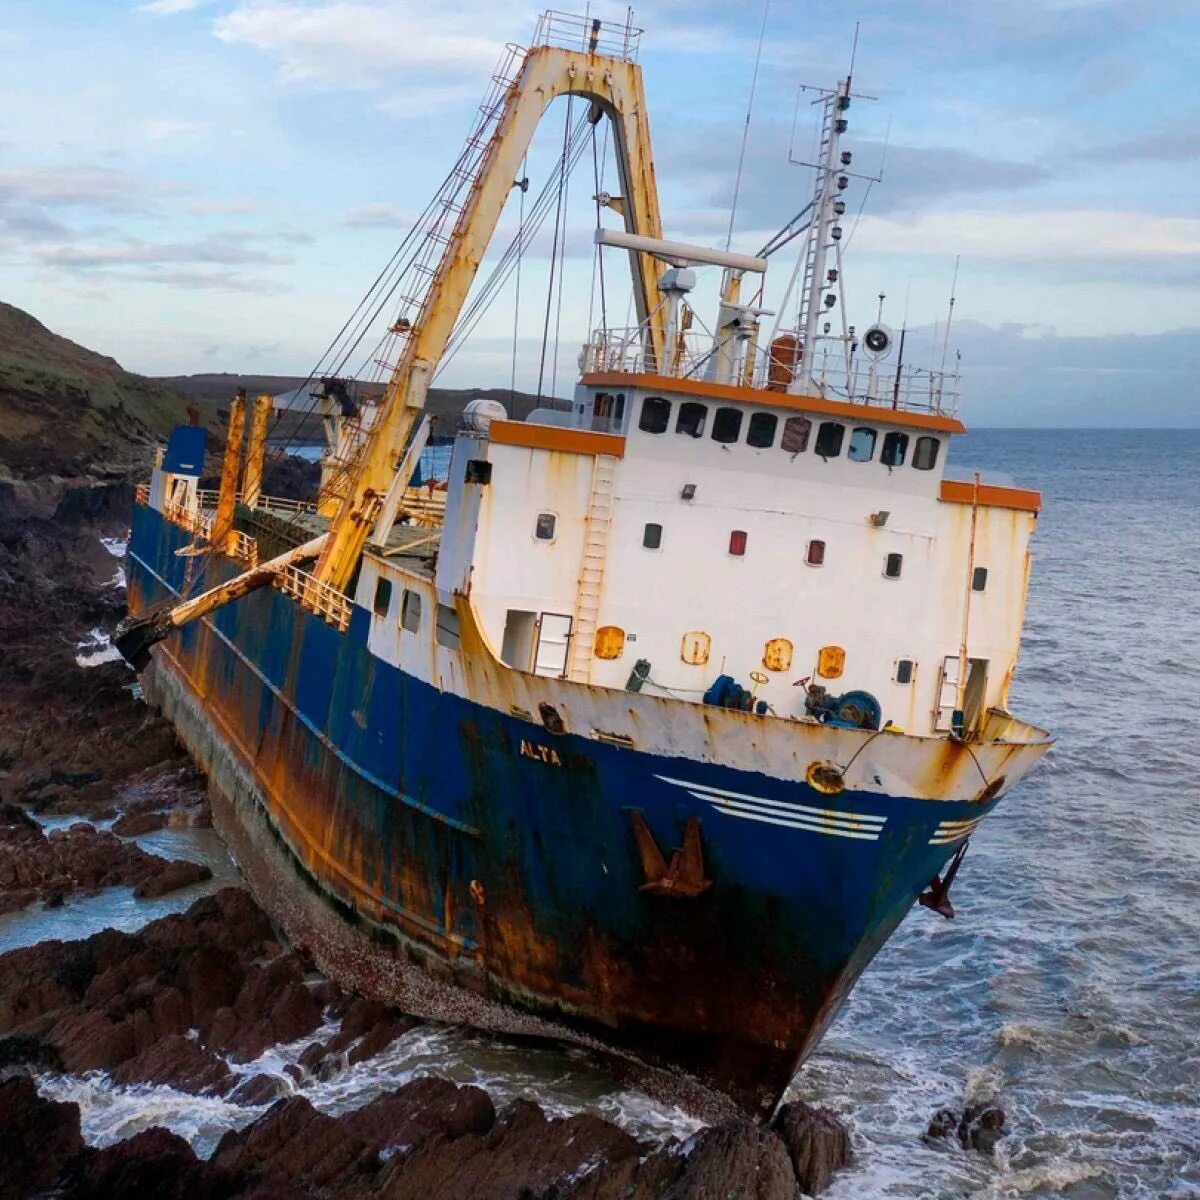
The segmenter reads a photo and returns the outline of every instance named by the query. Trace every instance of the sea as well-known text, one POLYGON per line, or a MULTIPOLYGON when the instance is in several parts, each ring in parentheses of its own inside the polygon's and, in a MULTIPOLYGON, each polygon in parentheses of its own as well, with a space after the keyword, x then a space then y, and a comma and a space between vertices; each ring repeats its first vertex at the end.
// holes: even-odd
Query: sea
MULTIPOLYGON (((1200 1197, 1200 743, 1191 725, 1200 713, 1200 431, 983 430, 958 440, 949 465, 960 478, 975 470, 1043 490, 1044 509, 1034 543, 1027 626, 1012 696, 1014 711, 1055 731, 1056 749, 976 833, 954 888, 953 922, 916 907, 865 974, 823 1042, 792 1085, 793 1096, 834 1109, 851 1127, 855 1160, 827 1193, 832 1199, 1061 1197, 1071 1200, 1177 1200, 1200 1197), (987 1101, 1005 1109, 1008 1131, 993 1159, 923 1137, 936 1109, 987 1101)), ((579 1051, 514 1046, 463 1029, 425 1025, 406 1035, 381 1056, 324 1081, 288 1082, 324 1110, 340 1113, 420 1073, 438 1073, 486 1087, 498 1101, 528 1095, 555 1113, 594 1111, 651 1140, 693 1134, 696 1120, 614 1081, 579 1051)), ((97 1076, 41 1078, 43 1092, 81 1103, 85 1137, 104 1145, 153 1124, 166 1124, 207 1154, 226 1129, 246 1124, 262 1111, 158 1088, 120 1088, 97 1076)), ((124 892, 19 915, 0 924, 0 950, 51 936, 83 936, 109 922, 129 929, 199 893, 141 910, 124 892)), ((225 883, 235 875, 209 831, 167 830, 152 836, 158 852, 203 858, 225 883)), ((238 1070, 282 1072, 307 1044, 297 1042, 238 1070)))

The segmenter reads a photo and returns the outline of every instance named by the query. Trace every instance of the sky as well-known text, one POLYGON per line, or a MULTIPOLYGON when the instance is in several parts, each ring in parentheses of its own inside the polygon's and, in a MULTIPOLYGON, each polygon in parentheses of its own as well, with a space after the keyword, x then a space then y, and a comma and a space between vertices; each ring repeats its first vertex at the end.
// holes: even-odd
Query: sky
MULTIPOLYGON (((844 144, 855 156, 849 190, 845 266, 847 317, 861 328, 873 321, 883 292, 885 321, 914 328, 913 354, 939 356, 957 257, 960 261, 949 350, 961 352, 968 425, 1200 426, 1200 325, 1200 5, 1179 0, 891 0, 872 2, 649 0, 635 7, 666 237, 724 247, 762 21, 766 21, 734 226, 733 248, 753 252, 809 199, 813 132, 810 85, 830 86, 847 70, 856 28, 855 99, 844 144)), ((505 43, 529 44, 539 9, 509 0, 0 0, 0 295, 58 331, 149 375, 226 371, 308 374, 455 160, 505 43)), ((438 379, 455 387, 535 386, 539 368, 556 394, 570 394, 578 348, 596 314, 591 154, 572 178, 562 220, 563 263, 549 325, 560 330, 558 361, 541 365, 552 249, 548 227, 522 261, 522 304, 514 324, 512 281, 438 379)), ((533 196, 562 145, 565 101, 549 109, 527 167, 533 196)), ((608 323, 626 324, 622 259, 607 251, 608 323)), ((786 251, 771 260, 766 302, 779 298, 794 261, 786 251)), ((514 230, 520 194, 513 192, 496 247, 514 230)), ((625 6, 591 2, 591 14, 624 20, 625 6)), ((602 141, 603 190, 618 191, 602 141)))

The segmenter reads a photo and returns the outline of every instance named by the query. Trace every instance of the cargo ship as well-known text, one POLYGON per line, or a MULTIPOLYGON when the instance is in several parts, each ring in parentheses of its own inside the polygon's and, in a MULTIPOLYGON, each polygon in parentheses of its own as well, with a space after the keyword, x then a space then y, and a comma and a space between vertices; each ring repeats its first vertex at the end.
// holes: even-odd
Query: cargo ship
POLYGON ((635 29, 547 13, 529 48, 508 47, 461 155, 414 231, 388 336, 392 364, 379 402, 360 404, 337 378, 312 388, 329 436, 319 493, 308 502, 265 497, 260 486, 272 398, 233 399, 219 490, 201 491, 204 431, 178 427, 137 496, 128 553, 129 613, 118 642, 210 781, 215 820, 264 906, 336 978, 417 1013, 576 1041, 765 1113, 773 1107, 880 947, 915 904, 951 917, 950 887, 972 834, 1048 750, 1050 735, 1007 710, 1022 628, 1037 491, 945 475, 948 441, 959 433, 958 373, 905 366, 893 333, 880 320, 859 335, 839 310, 850 79, 816 96, 820 149, 810 201, 757 256, 664 240, 635 29), (430 426, 423 406, 541 117, 564 95, 579 102, 581 138, 607 127, 622 194, 597 196, 597 253, 628 260, 637 324, 588 331, 572 400, 514 420, 497 401, 471 402, 455 434, 444 490, 413 485, 430 426), (789 323, 770 329, 757 301, 770 256, 792 242, 801 246, 785 299, 789 323), (699 267, 720 270, 717 310, 704 318, 690 303, 699 267))

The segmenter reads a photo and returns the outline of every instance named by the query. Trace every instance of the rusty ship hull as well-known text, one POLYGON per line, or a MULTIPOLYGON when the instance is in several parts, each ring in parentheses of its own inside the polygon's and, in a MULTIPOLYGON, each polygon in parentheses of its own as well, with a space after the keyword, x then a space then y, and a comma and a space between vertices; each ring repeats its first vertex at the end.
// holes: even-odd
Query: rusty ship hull
MULTIPOLYGON (((302 879, 324 934, 284 899, 268 908, 295 936, 312 937, 319 961, 376 995, 420 1008, 416 977, 462 998, 467 1020, 524 1030, 525 1015, 546 1020, 551 1030, 658 1065, 682 1069, 752 1111, 768 1111, 818 1040, 864 968, 958 846, 945 829, 972 828, 996 802, 994 795, 956 804, 845 790, 834 800, 807 786, 708 762, 684 761, 545 727, 535 713, 482 704, 435 687, 375 657, 367 645, 370 610, 356 607, 342 633, 278 589, 267 588, 173 634, 159 649, 146 682, 218 792, 227 834, 244 860, 268 831, 276 866, 302 879), (647 872, 647 839, 676 867, 691 827, 702 832, 702 864, 677 890, 647 872), (513 1020, 473 1017, 471 998, 498 1002, 513 1020)), ((188 531, 139 502, 132 523, 128 569, 131 613, 177 598, 186 587, 188 531)), ((1014 776, 1033 766, 1013 748, 989 769, 1014 776)), ((214 552, 207 561, 208 581, 237 574, 239 564, 214 552)), ((959 766, 943 756, 936 768, 943 778, 959 766)), ((258 892, 276 893, 259 865, 258 892)))

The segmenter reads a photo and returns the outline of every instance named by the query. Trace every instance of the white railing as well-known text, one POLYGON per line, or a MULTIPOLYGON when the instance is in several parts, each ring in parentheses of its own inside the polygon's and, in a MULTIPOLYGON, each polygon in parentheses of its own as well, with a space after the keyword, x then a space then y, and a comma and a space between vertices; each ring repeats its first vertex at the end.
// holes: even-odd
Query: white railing
MULTIPOLYGON (((844 342, 839 338, 819 339, 810 382, 798 392, 897 410, 954 415, 958 408, 960 379, 957 372, 943 372, 907 365, 897 370, 894 364, 874 362, 860 353, 850 354, 848 364, 844 342)), ((709 382, 721 378, 712 336, 702 331, 690 331, 680 334, 665 370, 658 369, 643 327, 597 330, 581 353, 580 364, 584 373, 597 372, 630 374, 644 373, 709 382)), ((778 359, 772 364, 767 347, 757 346, 749 363, 744 358, 726 369, 726 377, 739 384, 761 390, 785 392, 792 374, 801 368, 778 359)))
POLYGON ((212 517, 201 512, 194 512, 187 508, 169 501, 164 501, 162 511, 162 515, 172 523, 199 537, 207 538, 210 534, 212 523, 212 517))
POLYGON ((240 530, 235 529, 231 532, 227 546, 227 552, 233 557, 251 567, 257 566, 259 561, 258 549, 256 539, 240 530))
POLYGON ((629 24, 595 19, 589 17, 550 10, 539 17, 533 41, 534 46, 552 46, 600 54, 632 61, 636 59, 642 30, 629 24))
MULTIPOLYGON (((269 512, 295 514, 315 511, 317 505, 313 502, 281 497, 260 496, 254 507, 269 512)), ((219 500, 219 490, 202 489, 197 492, 199 507, 206 510, 215 510, 219 500)), ((242 494, 240 490, 235 495, 235 501, 241 502, 242 494)))
POLYGON ((348 628, 351 612, 351 604, 348 597, 322 581, 294 566, 289 566, 274 580, 274 585, 286 594, 294 597, 307 609, 319 616, 343 633, 348 628))
POLYGON ((139 483, 135 489, 135 502, 136 504, 145 506, 149 504, 150 487, 148 483, 139 483))

